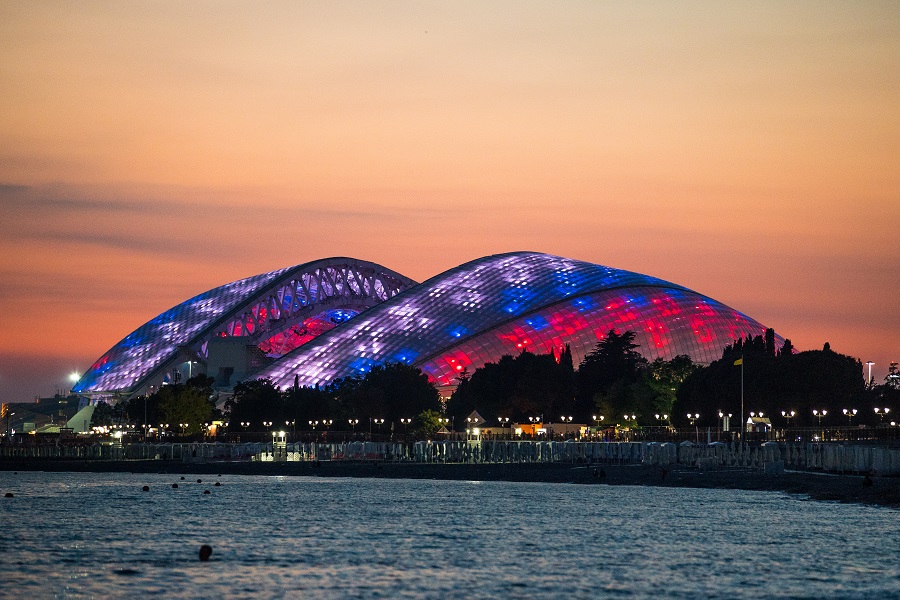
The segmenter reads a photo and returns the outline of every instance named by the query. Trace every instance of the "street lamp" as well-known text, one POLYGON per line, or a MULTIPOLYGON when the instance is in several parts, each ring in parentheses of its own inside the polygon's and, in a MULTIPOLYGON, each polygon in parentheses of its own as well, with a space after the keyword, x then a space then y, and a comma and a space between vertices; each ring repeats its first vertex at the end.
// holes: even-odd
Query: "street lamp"
POLYGON ((886 407, 884 408, 874 407, 874 411, 879 417, 881 422, 882 420, 882 423, 884 418, 890 411, 890 409, 886 407))
POLYGON ((868 367, 868 376, 866 388, 871 388, 873 383, 872 376, 872 367, 875 363, 872 361, 868 361, 865 363, 868 367))
POLYGON ((350 424, 354 432, 355 432, 355 428, 358 423, 359 423, 359 419, 348 419, 348 424, 350 424))
POLYGON ((792 410, 789 412, 785 411, 781 411, 781 415, 787 420, 787 426, 790 427, 790 420, 795 416, 796 412, 792 410))
POLYGON ((847 408, 843 409, 843 414, 848 417, 848 425, 852 425, 852 418, 857 414, 858 410, 856 409, 845 409, 847 408))
POLYGON ((818 424, 821 428, 821 421, 824 416, 827 415, 827 410, 817 410, 815 409, 812 411, 814 415, 818 420, 818 424))
MULTIPOLYGON (((697 419, 699 419, 699 413, 687 413, 687 417, 690 421, 691 422, 691 426, 694 426, 697 419)), ((753 414, 752 412, 751 415, 753 414)))

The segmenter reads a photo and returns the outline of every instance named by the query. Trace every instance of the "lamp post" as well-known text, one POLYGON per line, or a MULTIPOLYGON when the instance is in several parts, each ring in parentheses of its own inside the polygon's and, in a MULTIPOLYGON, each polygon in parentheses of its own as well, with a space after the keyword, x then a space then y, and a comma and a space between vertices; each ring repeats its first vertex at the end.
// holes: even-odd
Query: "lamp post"
POLYGON ((872 361, 868 361, 865 363, 868 367, 868 378, 866 384, 866 388, 871 388, 873 383, 872 376, 872 367, 875 363, 872 361))
POLYGON ((295 419, 290 419, 292 420, 286 420, 284 425, 292 427, 292 435, 295 439, 296 437, 296 432, 295 419))
POLYGON ((781 411, 781 415, 787 420, 787 426, 790 427, 790 420, 795 416, 796 412, 792 410, 790 411, 781 411))
POLYGON ((843 413, 848 419, 848 426, 852 425, 852 419, 858 412, 858 410, 854 408, 855 409, 845 409, 847 408, 843 409, 843 413))
POLYGON ((879 416, 880 422, 883 422, 884 417, 888 415, 890 411, 890 409, 886 407, 885 408, 875 407, 874 412, 879 416))
MULTIPOLYGON (((500 424, 501 428, 502 431, 503 427, 507 426, 510 420, 510 418, 506 417, 498 417, 498 420, 500 424)), ((511 434, 506 437, 511 438, 511 434)))
POLYGON ((720 431, 719 438, 721 441, 721 432, 726 431, 730 431, 730 420, 733 416, 732 413, 725 413, 720 409, 718 413, 718 416, 720 420, 720 431))
MULTIPOLYGON (((695 426, 696 419, 699 419, 699 413, 687 413, 687 416, 691 423, 691 426, 695 426)), ((695 427, 696 440, 699 445, 699 428, 695 427)))
POLYGON ((812 411, 815 417, 817 418, 819 427, 821 427, 821 421, 824 416, 827 415, 827 410, 819 410, 815 409, 812 411))
POLYGON ((359 419, 348 419, 348 424, 350 424, 353 431, 355 434, 355 428, 358 423, 359 423, 359 419))

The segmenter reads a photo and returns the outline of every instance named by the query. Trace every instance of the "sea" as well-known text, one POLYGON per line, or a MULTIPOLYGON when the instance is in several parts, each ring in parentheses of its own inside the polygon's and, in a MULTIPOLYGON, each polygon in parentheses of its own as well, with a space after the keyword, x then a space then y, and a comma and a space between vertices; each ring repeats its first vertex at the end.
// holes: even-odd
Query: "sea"
POLYGON ((889 508, 813 501, 783 493, 746 491, 565 484, 218 475, 115 474, 0 472, 0 597, 7 598, 490 598, 504 599, 561 598, 900 598, 900 512, 889 508), (213 548, 208 562, 197 559, 201 544, 213 548))

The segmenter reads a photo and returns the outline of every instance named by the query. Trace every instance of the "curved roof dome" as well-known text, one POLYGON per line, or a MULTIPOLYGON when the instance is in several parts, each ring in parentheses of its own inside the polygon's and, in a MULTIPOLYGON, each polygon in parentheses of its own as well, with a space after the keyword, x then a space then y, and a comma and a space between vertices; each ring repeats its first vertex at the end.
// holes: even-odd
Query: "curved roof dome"
POLYGON ((650 360, 688 354, 695 362, 708 363, 720 357, 724 346, 743 336, 764 334, 765 327, 749 317, 710 298, 679 285, 645 275, 541 253, 517 252, 480 258, 447 271, 396 296, 283 356, 280 360, 254 373, 252 377, 269 377, 280 387, 292 385, 296 378, 302 386, 324 385, 339 377, 363 374, 376 365, 397 362, 418 366, 440 385, 453 385, 458 373, 527 349, 536 352, 559 351, 569 343, 576 366, 610 330, 634 331, 640 352, 650 360))
POLYGON ((327 258, 242 279, 204 292, 158 315, 121 340, 94 363, 73 388, 74 393, 99 394, 135 394, 173 378, 189 376, 195 363, 204 363, 208 355, 208 343, 215 338, 238 338, 250 345, 259 346, 270 358, 280 356, 370 307, 387 300, 416 284, 413 280, 374 263, 350 258, 327 258))

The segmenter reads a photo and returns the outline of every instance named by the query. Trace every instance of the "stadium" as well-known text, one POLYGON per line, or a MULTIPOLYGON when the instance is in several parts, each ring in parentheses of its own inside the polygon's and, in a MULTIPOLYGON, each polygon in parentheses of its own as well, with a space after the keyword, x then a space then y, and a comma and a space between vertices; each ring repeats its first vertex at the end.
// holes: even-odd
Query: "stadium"
POLYGON ((685 355, 705 365, 720 357, 723 347, 742 337, 762 335, 767 328, 748 316, 713 299, 679 285, 642 274, 536 252, 515 252, 478 258, 419 283, 377 264, 351 258, 327 258, 239 280, 204 292, 168 310, 133 331, 100 357, 73 387, 73 393, 94 397, 126 398, 151 392, 161 386, 203 373, 215 379, 216 390, 227 391, 244 379, 270 378, 277 386, 323 386, 340 377, 363 375, 376 365, 398 362, 421 368, 439 388, 454 388, 459 374, 523 351, 559 353, 568 344, 576 366, 610 330, 633 331, 641 353, 649 360, 685 355))

